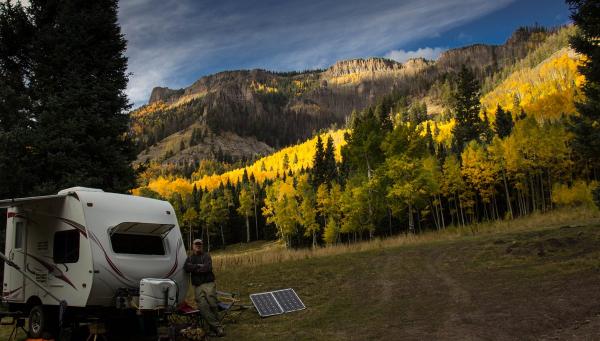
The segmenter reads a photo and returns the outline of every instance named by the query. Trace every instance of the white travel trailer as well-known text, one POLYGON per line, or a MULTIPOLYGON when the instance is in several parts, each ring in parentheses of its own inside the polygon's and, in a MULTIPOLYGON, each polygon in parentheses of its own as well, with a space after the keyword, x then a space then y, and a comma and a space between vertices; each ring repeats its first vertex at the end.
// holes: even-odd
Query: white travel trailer
POLYGON ((39 336, 46 327, 58 318, 59 301, 66 301, 67 311, 74 309, 79 317, 100 310, 105 314, 113 314, 118 310, 137 309, 140 283, 142 279, 171 279, 180 294, 175 298, 169 296, 164 302, 179 303, 184 300, 189 280, 183 269, 186 253, 174 209, 168 202, 147 198, 104 192, 98 189, 75 187, 60 191, 57 195, 4 200, 0 201, 0 208, 7 208, 5 258, 2 300, 9 305, 10 311, 19 311, 29 315, 30 336, 39 336))

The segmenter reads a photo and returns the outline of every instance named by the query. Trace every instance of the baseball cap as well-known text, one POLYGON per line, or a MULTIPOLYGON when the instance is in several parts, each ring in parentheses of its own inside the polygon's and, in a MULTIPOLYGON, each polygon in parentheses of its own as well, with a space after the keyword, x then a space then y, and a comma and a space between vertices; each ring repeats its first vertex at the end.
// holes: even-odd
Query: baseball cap
POLYGON ((202 244, 203 244, 203 240, 201 239, 195 239, 193 242, 193 244, 199 244, 197 243, 202 244))

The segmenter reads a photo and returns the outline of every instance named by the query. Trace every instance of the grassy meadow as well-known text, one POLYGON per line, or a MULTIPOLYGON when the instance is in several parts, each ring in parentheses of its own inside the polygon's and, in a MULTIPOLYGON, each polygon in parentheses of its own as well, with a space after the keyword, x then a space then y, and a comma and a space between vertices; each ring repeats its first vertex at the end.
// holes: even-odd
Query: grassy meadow
POLYGON ((245 302, 249 303, 248 294, 291 287, 295 289, 308 308, 303 311, 262 319, 253 311, 246 311, 236 322, 226 326, 229 340, 339 340, 494 339, 498 340, 531 339, 592 339, 600 330, 600 295, 596 294, 600 288, 600 220, 597 212, 583 209, 548 213, 507 222, 479 225, 463 230, 454 230, 368 242, 356 245, 309 250, 287 251, 270 244, 265 251, 256 250, 256 245, 246 253, 238 249, 230 254, 214 254, 219 289, 238 291, 245 302))

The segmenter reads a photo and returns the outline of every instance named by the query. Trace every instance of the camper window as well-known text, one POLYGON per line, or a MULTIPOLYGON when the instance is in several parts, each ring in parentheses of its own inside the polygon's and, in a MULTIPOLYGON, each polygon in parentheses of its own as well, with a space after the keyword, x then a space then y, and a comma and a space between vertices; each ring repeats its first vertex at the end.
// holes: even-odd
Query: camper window
POLYGON ((116 253, 146 255, 165 255, 165 250, 163 238, 159 235, 142 234, 114 233, 110 235, 113 251, 116 253))
POLYGON ((54 263, 58 264, 67 263, 74 263, 78 262, 79 257, 80 241, 79 230, 67 230, 65 231, 59 231, 54 234, 53 255, 54 263))

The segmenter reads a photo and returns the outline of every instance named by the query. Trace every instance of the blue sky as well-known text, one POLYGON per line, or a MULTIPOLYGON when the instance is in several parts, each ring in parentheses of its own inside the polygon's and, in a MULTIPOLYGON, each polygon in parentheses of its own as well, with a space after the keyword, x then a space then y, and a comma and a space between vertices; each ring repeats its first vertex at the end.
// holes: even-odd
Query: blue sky
POLYGON ((479 43, 502 44, 517 27, 537 23, 544 26, 556 26, 569 22, 569 10, 563 0, 350 0, 237 0, 208 1, 204 0, 120 0, 119 20, 128 43, 130 81, 127 93, 134 106, 146 103, 153 86, 164 86, 175 88, 186 87, 202 76, 225 70, 257 68, 285 71, 324 68, 341 59, 382 56, 402 61, 412 57, 437 58, 445 49, 479 43))

